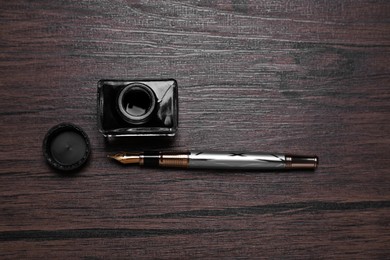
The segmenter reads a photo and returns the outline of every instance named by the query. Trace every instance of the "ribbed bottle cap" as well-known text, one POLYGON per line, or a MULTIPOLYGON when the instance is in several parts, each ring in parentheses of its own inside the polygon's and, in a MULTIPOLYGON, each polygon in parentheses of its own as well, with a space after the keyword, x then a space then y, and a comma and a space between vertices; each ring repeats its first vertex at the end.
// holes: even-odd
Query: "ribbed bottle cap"
POLYGON ((51 128, 47 133, 43 141, 43 153, 49 165, 57 170, 66 171, 72 171, 81 168, 88 160, 90 153, 90 144, 88 136, 80 127, 70 123, 61 123, 51 128))

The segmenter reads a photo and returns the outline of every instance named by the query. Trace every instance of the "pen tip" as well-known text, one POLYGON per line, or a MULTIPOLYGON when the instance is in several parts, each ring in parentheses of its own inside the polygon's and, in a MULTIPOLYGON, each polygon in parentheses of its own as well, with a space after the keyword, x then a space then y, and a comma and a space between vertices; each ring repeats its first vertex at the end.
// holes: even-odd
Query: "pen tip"
POLYGON ((136 164, 140 162, 140 157, 138 153, 131 154, 127 153, 116 153, 118 154, 111 155, 107 155, 108 158, 113 159, 123 164, 136 164))
POLYGON ((113 159, 119 161, 119 159, 121 155, 119 154, 116 154, 112 155, 107 155, 107 158, 113 159))

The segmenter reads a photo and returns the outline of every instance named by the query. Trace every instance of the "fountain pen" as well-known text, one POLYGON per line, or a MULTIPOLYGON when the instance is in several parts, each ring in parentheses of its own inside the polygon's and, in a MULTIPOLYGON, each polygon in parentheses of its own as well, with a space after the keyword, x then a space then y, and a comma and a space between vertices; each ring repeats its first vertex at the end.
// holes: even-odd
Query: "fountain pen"
POLYGON ((108 157, 114 159, 123 164, 136 164, 148 167, 169 167, 207 169, 229 169, 252 170, 277 170, 302 169, 313 170, 317 168, 318 164, 318 156, 309 156, 269 153, 253 153, 231 152, 213 152, 189 151, 187 152, 132 152, 128 153, 124 152, 118 153, 114 155, 108 155, 108 157))

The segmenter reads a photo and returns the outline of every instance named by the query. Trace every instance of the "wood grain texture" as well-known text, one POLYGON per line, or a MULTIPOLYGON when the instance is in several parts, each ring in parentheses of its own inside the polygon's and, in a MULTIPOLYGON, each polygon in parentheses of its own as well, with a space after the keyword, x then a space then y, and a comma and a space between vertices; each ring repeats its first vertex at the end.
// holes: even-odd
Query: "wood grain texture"
POLYGON ((269 0, 195 1, 77 1, 17 0, 0 2, 0 218, 0 255, 1 259, 42 258, 54 259, 83 258, 277 258, 314 259, 321 258, 384 259, 390 256, 390 2, 386 0, 314 0, 280 1, 269 0), (180 108, 179 136, 172 140, 149 139, 106 142, 97 129, 96 104, 96 83, 102 78, 123 79, 150 78, 176 78, 179 84, 180 108), (106 159, 106 153, 120 150, 159 149, 188 149, 203 150, 235 150, 316 153, 320 158, 320 167, 315 173, 293 172, 239 172, 158 170, 123 167, 106 159), (50 127, 61 122, 72 122, 83 127, 91 139, 92 155, 89 165, 75 176, 67 177, 56 174, 45 164, 41 150, 43 137, 50 127))

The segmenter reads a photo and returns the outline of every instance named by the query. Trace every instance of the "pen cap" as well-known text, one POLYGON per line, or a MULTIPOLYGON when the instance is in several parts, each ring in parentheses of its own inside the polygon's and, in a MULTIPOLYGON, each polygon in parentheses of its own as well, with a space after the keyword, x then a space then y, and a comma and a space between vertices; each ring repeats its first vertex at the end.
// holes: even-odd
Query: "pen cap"
POLYGON ((80 127, 70 123, 61 123, 51 128, 44 137, 43 144, 43 154, 48 164, 55 169, 62 171, 72 171, 80 168, 86 164, 90 154, 90 144, 88 136, 80 127))

